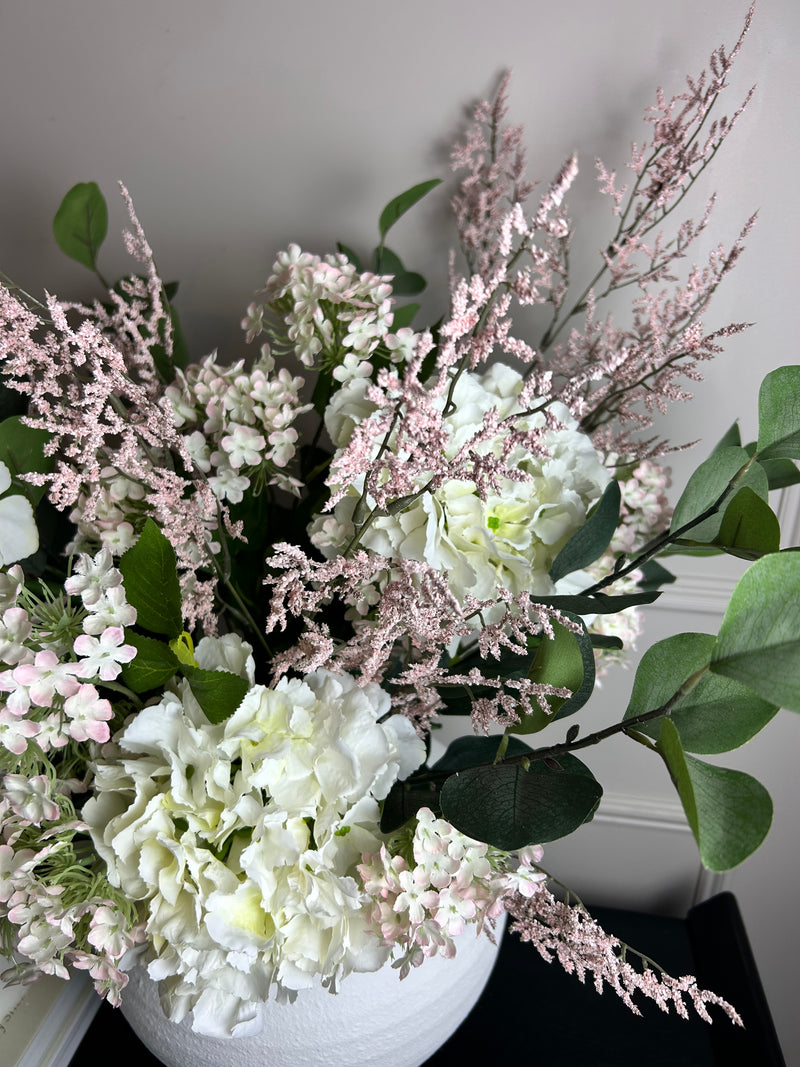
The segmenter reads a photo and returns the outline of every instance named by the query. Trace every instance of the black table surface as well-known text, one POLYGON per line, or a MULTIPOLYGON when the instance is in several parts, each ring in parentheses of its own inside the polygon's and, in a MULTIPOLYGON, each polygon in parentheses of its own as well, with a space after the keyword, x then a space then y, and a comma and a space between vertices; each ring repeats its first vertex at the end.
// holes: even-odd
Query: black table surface
MULTIPOLYGON (((785 1067, 736 901, 730 893, 723 893, 691 910, 686 920, 612 909, 592 908, 592 913, 609 932, 654 959, 673 975, 696 974, 702 986, 713 990, 733 1003, 745 1021, 745 1029, 736 1028, 719 1009, 712 1008, 712 1027, 693 1016, 687 1021, 661 1011, 654 1003, 640 999, 641 1018, 632 1014, 609 988, 600 997, 593 988, 566 974, 557 963, 547 964, 532 947, 506 932, 491 978, 478 1003, 456 1033, 427 1062, 425 1067, 468 1067, 475 1062, 549 1062, 560 1067, 623 1067, 640 1064, 654 1067, 785 1067)), ((106 1059, 110 1048, 125 1048, 125 1061, 140 1067, 160 1067, 158 1062, 131 1031, 121 1014, 104 1003, 73 1057, 70 1067, 93 1067, 106 1059)))

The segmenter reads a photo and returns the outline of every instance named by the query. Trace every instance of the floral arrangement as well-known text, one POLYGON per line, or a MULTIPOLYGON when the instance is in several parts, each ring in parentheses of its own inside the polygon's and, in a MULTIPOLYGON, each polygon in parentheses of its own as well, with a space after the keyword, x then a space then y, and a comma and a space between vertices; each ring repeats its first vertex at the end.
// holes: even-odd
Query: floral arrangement
POLYGON ((603 788, 575 753, 618 732, 667 763, 707 868, 729 869, 757 848, 771 823, 770 797, 752 777, 697 758, 744 744, 783 707, 800 710, 800 563, 781 543, 767 492, 800 481, 800 367, 770 373, 760 390, 758 442, 743 446, 735 426, 693 476, 671 512, 667 473, 656 460, 668 447, 645 431, 743 324, 705 329, 709 300, 736 263, 753 220, 701 266, 689 265, 712 214, 675 224, 674 215, 736 122, 712 115, 751 18, 740 38, 675 98, 656 97, 648 143, 632 148, 629 186, 598 162, 598 180, 615 227, 592 278, 576 299, 568 268, 572 226, 564 201, 578 168, 572 157, 542 194, 526 179, 521 129, 506 124, 507 79, 492 103, 482 103, 451 159, 460 176, 453 200, 462 261, 450 258, 450 307, 434 327, 414 326, 423 279, 385 245, 389 229, 439 181, 418 184, 386 205, 369 267, 347 246, 323 257, 288 247, 242 322, 259 354, 226 366, 213 354, 191 363, 174 306, 176 285, 164 283, 125 189, 132 227, 125 240, 141 271, 108 286, 97 267, 107 223, 106 201, 93 182, 72 188, 55 216, 54 233, 63 251, 96 272, 108 292, 91 305, 37 300, 6 281, 0 288, 0 370, 5 418, 0 427, 0 775, 0 930, 19 979, 86 969, 99 992, 118 1005, 134 962, 159 981, 165 1013, 207 1034, 230 1035, 252 1027, 261 1003, 392 962, 402 977, 432 955, 452 956, 466 927, 488 932, 503 911, 545 958, 615 989, 635 1011, 635 992, 703 1014, 719 997, 631 958, 544 869, 542 844, 566 836, 594 816, 603 788), (644 653, 623 719, 588 735, 560 723, 588 702, 597 678, 642 631, 641 609, 673 578, 655 556, 731 553, 751 562, 735 589, 718 634, 675 634, 644 653), (469 715, 474 732, 436 753, 436 723, 446 714, 469 715), (522 308, 545 305, 551 321, 534 346, 517 331, 522 308), (602 310, 623 289, 634 294, 624 325, 602 310))

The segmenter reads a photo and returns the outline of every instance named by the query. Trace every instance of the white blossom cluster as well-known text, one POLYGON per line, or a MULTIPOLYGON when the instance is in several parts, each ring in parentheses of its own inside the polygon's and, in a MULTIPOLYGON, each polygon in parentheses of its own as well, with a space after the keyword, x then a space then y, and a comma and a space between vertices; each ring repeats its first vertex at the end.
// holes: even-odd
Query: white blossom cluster
POLYGON ((250 648, 235 635, 200 640, 196 660, 204 669, 226 668, 246 677, 252 686, 231 717, 216 726, 204 716, 185 682, 180 682, 155 705, 144 708, 119 737, 117 754, 97 762, 94 797, 82 811, 112 884, 144 908, 149 946, 146 957, 150 976, 160 982, 164 1011, 176 1022, 193 1010, 195 1031, 220 1036, 249 1032, 258 1025, 259 1007, 272 990, 284 1000, 321 978, 332 985, 353 970, 375 970, 390 954, 369 927, 368 899, 356 873, 362 854, 380 849, 379 804, 397 778, 411 773, 424 759, 424 747, 407 718, 383 718, 391 708, 388 696, 375 684, 359 688, 350 676, 319 671, 301 680, 282 680, 273 690, 254 683, 250 648))
POLYGON ((171 411, 175 425, 184 433, 187 447, 196 466, 205 473, 216 497, 237 504, 258 477, 297 495, 302 485, 284 470, 294 456, 298 433, 292 424, 300 414, 309 408, 299 400, 304 379, 292 376, 285 368, 275 372, 273 359, 266 344, 252 367, 246 370, 243 360, 227 367, 217 363, 213 354, 177 373, 175 382, 165 389, 165 402, 171 411))
MULTIPOLYGON (((135 648, 124 641, 124 627, 134 624, 137 612, 127 603, 120 573, 114 566, 110 552, 106 547, 93 557, 81 555, 71 576, 65 580, 63 596, 44 598, 25 588, 22 568, 14 567, 0 577, 0 748, 17 757, 63 748, 70 740, 104 742, 109 739, 108 721, 114 716, 110 702, 100 695, 97 686, 115 679, 135 655, 135 648), (79 605, 71 598, 80 597, 79 605)), ((42 814, 37 796, 13 806, 16 813, 38 824, 42 814)), ((6 775, 3 786, 7 791, 13 775, 6 775)))
POLYGON ((328 361, 345 366, 345 376, 358 376, 358 363, 368 358, 390 331, 392 322, 392 289, 388 278, 367 272, 359 273, 343 254, 329 255, 323 258, 303 251, 294 243, 279 254, 264 291, 265 303, 252 303, 242 324, 250 341, 267 327, 265 317, 270 314, 280 316, 284 323, 287 341, 302 364, 316 368, 328 361))
POLYGON ((393 964, 403 977, 426 959, 438 954, 451 959, 457 953, 454 939, 472 924, 479 933, 486 921, 496 919, 504 910, 503 900, 510 892, 530 897, 546 876, 534 866, 543 858, 541 846, 533 846, 514 853, 504 852, 468 837, 425 807, 417 812, 410 846, 403 848, 399 841, 391 848, 383 845, 379 853, 365 856, 359 871, 374 902, 371 912, 371 922, 385 943, 402 951, 393 964))

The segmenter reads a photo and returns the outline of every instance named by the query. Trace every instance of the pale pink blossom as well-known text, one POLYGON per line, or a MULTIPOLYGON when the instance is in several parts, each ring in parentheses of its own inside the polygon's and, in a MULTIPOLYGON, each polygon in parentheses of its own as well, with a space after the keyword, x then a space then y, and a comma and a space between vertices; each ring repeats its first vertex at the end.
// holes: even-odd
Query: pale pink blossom
POLYGON ((87 678, 98 677, 104 681, 110 681, 117 677, 125 664, 129 663, 136 656, 136 647, 124 643, 124 629, 115 625, 104 630, 98 638, 84 633, 76 638, 73 644, 74 652, 81 658, 76 667, 76 673, 81 677, 87 678))

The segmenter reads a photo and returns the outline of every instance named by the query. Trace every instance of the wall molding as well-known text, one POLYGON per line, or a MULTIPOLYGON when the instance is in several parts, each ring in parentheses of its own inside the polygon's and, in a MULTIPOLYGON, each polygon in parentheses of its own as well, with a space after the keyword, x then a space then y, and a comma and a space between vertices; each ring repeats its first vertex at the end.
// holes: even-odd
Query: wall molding
POLYGON ((600 823, 621 825, 642 830, 653 830, 686 833, 691 833, 691 829, 687 821, 682 806, 678 800, 655 798, 644 795, 624 794, 606 792, 601 799, 599 807, 593 821, 600 823))

